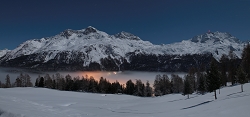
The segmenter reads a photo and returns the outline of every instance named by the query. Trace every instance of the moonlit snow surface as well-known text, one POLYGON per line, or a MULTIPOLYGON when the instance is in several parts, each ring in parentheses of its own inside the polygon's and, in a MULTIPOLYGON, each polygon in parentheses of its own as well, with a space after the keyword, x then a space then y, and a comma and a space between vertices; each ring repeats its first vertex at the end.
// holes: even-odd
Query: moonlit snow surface
POLYGON ((61 91, 42 88, 18 88, 0 89, 0 117, 249 117, 250 113, 249 109, 250 105, 250 84, 245 84, 244 87, 245 91, 241 94, 240 89, 240 85, 221 89, 221 94, 218 94, 218 99, 214 101, 213 93, 209 93, 204 95, 200 95, 192 94, 190 99, 186 99, 186 96, 179 94, 172 94, 160 97, 148 98, 144 98, 126 95, 106 94, 98 94, 74 92, 61 91))

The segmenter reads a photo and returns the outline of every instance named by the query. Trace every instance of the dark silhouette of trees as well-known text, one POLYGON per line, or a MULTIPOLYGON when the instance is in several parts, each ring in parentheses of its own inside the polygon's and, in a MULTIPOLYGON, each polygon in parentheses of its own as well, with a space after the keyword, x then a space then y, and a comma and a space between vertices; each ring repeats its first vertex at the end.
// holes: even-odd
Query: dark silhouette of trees
POLYGON ((98 88, 100 93, 107 93, 110 91, 108 91, 111 86, 111 83, 110 82, 106 80, 106 78, 101 77, 99 81, 99 85, 98 88))
POLYGON ((15 86, 16 87, 21 87, 22 85, 21 81, 19 77, 17 77, 15 83, 14 82, 15 86))
POLYGON ((131 81, 133 80, 128 80, 126 83, 125 93, 131 95, 133 95, 135 91, 135 84, 131 81))
POLYGON ((20 73, 19 77, 18 75, 17 77, 14 84, 15 87, 33 87, 33 83, 31 81, 31 77, 27 74, 20 73))
POLYGON ((171 82, 172 86, 171 90, 172 88, 172 93, 179 93, 183 92, 184 85, 183 80, 180 76, 173 74, 171 76, 171 82))
POLYGON ((228 71, 227 67, 228 69, 229 60, 227 55, 223 54, 222 57, 221 56, 219 63, 220 61, 220 65, 221 79, 221 85, 223 86, 227 86, 228 78, 227 71, 228 71))
POLYGON ((145 97, 151 97, 153 92, 152 91, 152 87, 151 89, 149 81, 146 82, 145 93, 145 97))
POLYGON ((44 77, 44 87, 49 88, 53 88, 53 85, 52 87, 53 83, 52 79, 49 74, 46 74, 44 77))
POLYGON ((198 79, 200 79, 197 81, 199 81, 197 90, 198 92, 199 93, 203 95, 205 94, 206 90, 206 83, 205 74, 202 73, 198 79))
POLYGON ((236 76, 237 66, 237 59, 236 61, 237 58, 235 54, 234 55, 233 51, 230 51, 228 57, 229 55, 229 65, 228 69, 229 67, 228 74, 229 80, 230 80, 232 85, 235 85, 237 82, 236 76))
POLYGON ((73 91, 74 85, 74 81, 73 81, 71 76, 69 74, 65 76, 65 88, 63 88, 64 90, 69 91, 73 91))
POLYGON ((189 99, 189 95, 193 93, 193 91, 191 83, 192 79, 191 81, 188 75, 186 75, 185 78, 184 83, 184 87, 183 94, 188 96, 188 100, 189 99))
POLYGON ((196 79, 195 74, 197 70, 196 71, 195 67, 191 67, 189 70, 187 77, 190 83, 192 88, 192 92, 196 91, 197 90, 196 85, 196 79))
POLYGON ((136 80, 135 86, 135 90, 134 94, 135 96, 139 96, 143 97, 145 94, 144 90, 145 92, 145 86, 142 82, 141 80, 136 80))
POLYGON ((111 93, 123 93, 123 89, 124 90, 121 84, 117 81, 115 83, 114 81, 111 85, 111 93))
POLYGON ((154 86, 154 95, 157 96, 162 96, 163 95, 161 89, 161 75, 156 75, 156 79, 155 77, 153 88, 154 86))
POLYGON ((243 92, 243 86, 247 81, 246 77, 247 77, 246 73, 244 72, 242 66, 240 66, 237 71, 237 77, 238 81, 241 85, 241 92, 243 92))
POLYGON ((89 80, 88 91, 90 92, 97 93, 97 89, 98 83, 94 78, 93 76, 90 76, 89 80))
POLYGON ((160 96, 168 94, 172 93, 171 92, 171 84, 169 79, 167 75, 164 74, 163 76, 159 75, 156 76, 154 83, 154 90, 155 96, 160 96))
POLYGON ((42 76, 39 80, 39 84, 38 87, 44 87, 44 78, 42 76))
POLYGON ((10 77, 11 76, 7 75, 6 76, 5 82, 6 80, 5 84, 5 88, 10 88, 11 86, 10 77))
POLYGON ((243 50, 242 55, 242 64, 241 62, 242 69, 244 72, 245 73, 246 73, 247 80, 250 81, 250 74, 249 76, 250 72, 250 44, 248 43, 243 50))
POLYGON ((210 67, 207 71, 206 79, 207 89, 209 92, 214 92, 215 98, 216 99, 217 99, 216 90, 220 88, 221 84, 220 86, 221 82, 220 84, 220 74, 218 70, 218 68, 216 64, 216 60, 214 59, 212 59, 210 66, 210 67))

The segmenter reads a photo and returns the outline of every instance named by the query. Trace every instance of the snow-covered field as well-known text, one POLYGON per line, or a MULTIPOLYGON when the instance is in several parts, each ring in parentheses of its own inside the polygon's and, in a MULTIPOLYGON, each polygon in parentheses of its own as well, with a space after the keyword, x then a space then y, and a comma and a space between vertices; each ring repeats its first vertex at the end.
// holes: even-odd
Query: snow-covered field
POLYGON ((54 90, 43 88, 18 88, 0 89, 0 117, 250 117, 250 83, 244 85, 245 92, 241 93, 240 90, 240 85, 221 89, 221 94, 218 94, 218 99, 214 101, 213 93, 209 93, 205 95, 199 95, 193 94, 189 100, 184 96, 180 94, 172 94, 160 97, 148 98, 144 98, 125 95, 97 94, 73 92, 61 91, 54 90))

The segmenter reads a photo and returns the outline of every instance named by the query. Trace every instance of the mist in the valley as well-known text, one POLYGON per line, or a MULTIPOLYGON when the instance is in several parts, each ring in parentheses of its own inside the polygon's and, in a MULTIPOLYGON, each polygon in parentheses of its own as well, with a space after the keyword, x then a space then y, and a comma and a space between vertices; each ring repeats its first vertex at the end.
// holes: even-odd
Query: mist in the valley
POLYGON ((71 74, 72 78, 79 76, 80 78, 88 76, 87 77, 93 76, 95 79, 95 80, 99 81, 100 77, 101 77, 105 78, 111 82, 119 81, 121 84, 125 84, 127 81, 131 79, 134 82, 139 79, 144 83, 146 83, 146 81, 149 81, 151 85, 152 86, 154 82, 156 75, 161 74, 159 75, 167 74, 169 77, 170 79, 171 75, 172 74, 177 74, 181 77, 182 77, 187 73, 181 72, 173 72, 175 73, 165 72, 150 72, 132 71, 87 71, 69 72, 48 72, 34 71, 30 71, 21 69, 11 68, 0 68, 0 81, 3 83, 5 83, 5 79, 7 74, 9 74, 11 82, 12 83, 14 83, 16 78, 20 75, 20 73, 26 74, 30 75, 32 83, 34 84, 36 79, 39 75, 41 76, 45 76, 43 75, 48 74, 52 77, 53 74, 59 73, 64 77, 69 74, 70 76, 71 74))

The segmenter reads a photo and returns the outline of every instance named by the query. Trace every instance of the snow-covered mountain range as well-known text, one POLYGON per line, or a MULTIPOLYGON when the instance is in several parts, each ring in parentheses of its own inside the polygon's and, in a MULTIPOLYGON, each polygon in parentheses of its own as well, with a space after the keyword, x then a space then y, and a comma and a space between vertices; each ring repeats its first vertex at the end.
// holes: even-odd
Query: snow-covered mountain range
MULTIPOLYGON (((130 64, 136 63, 135 59, 139 59, 138 55, 147 57, 149 56, 156 57, 153 61, 166 64, 160 68, 165 68, 169 66, 167 63, 173 63, 168 60, 182 59, 181 58, 187 55, 205 55, 212 54, 218 61, 222 54, 227 54, 231 50, 235 53, 237 57, 241 58, 241 53, 245 43, 234 37, 228 33, 216 32, 211 32, 196 36, 188 40, 176 43, 163 45, 155 45, 147 41, 142 41, 139 37, 127 32, 121 32, 114 35, 110 35, 91 26, 81 30, 73 30, 69 29, 64 31, 57 35, 50 37, 39 39, 28 40, 12 51, 6 50, 0 51, 0 60, 1 66, 16 66, 30 68, 44 68, 50 66, 55 70, 59 69, 59 65, 64 66, 62 65, 71 66, 79 66, 73 70, 120 70, 122 66, 129 69, 134 66, 139 66, 130 64), (171 59, 163 59, 164 56, 171 56, 171 59)), ((142 63, 147 65, 147 62, 142 63)), ((153 70, 160 70, 158 68, 153 70)), ((180 66, 179 64, 174 66, 180 66)))

